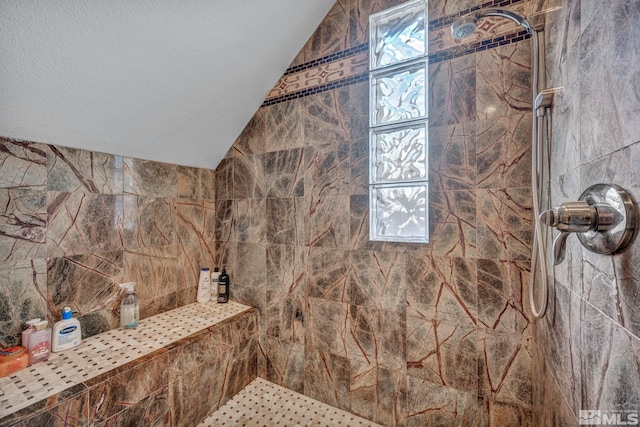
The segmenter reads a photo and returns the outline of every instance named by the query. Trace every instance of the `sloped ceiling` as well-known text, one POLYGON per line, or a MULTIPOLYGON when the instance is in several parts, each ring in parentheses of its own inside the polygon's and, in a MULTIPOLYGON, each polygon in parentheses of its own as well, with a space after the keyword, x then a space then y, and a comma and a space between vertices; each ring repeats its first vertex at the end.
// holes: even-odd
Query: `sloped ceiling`
POLYGON ((8 137, 198 167, 215 168, 262 102, 264 98, 329 10, 335 0, 0 0, 0 135, 8 137))

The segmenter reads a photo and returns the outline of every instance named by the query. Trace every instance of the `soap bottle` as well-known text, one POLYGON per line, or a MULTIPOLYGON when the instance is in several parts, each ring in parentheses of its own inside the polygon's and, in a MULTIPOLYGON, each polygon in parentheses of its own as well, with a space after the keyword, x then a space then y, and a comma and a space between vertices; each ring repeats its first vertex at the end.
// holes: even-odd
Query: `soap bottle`
POLYGON ((229 283, 230 279, 226 272, 226 268, 223 268, 218 280, 218 303, 227 303, 229 298, 229 283))
POLYGON ((128 282, 118 285, 122 288, 126 289, 126 293, 122 300, 120 308, 120 327, 127 329, 133 329, 137 327, 139 323, 139 300, 135 293, 135 288, 136 282, 128 282))
POLYGON ((51 352, 60 352, 74 347, 79 345, 81 341, 81 326, 79 320, 72 317, 72 313, 70 307, 64 307, 62 315, 62 319, 54 324, 52 335, 51 352))
POLYGON ((197 302, 203 304, 209 302, 211 298, 211 291, 210 272, 209 268, 202 268, 200 272, 197 293, 197 302))
POLYGON ((42 319, 36 318, 30 320, 26 322, 27 327, 26 329, 22 331, 21 340, 21 345, 26 348, 28 347, 28 336, 35 330, 33 326, 33 324, 37 323, 42 319))
POLYGON ((219 268, 215 267, 213 272, 211 274, 211 299, 216 301, 216 297, 218 292, 219 282, 219 278, 221 274, 219 268))
POLYGON ((27 349, 29 357, 29 365, 33 365, 40 362, 48 360, 51 350, 51 328, 48 328, 49 323, 46 319, 33 324, 34 331, 28 335, 28 344, 27 349))

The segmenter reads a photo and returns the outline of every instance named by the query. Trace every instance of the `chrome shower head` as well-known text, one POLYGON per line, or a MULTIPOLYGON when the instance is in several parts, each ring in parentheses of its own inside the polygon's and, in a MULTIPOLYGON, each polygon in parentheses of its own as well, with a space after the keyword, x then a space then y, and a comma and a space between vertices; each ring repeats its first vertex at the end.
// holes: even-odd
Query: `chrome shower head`
POLYGON ((470 14, 464 16, 452 23, 451 28, 452 36, 456 39, 461 39, 469 36, 476 30, 477 26, 477 16, 474 14, 470 14))
POLYGON ((532 29, 526 17, 508 9, 496 8, 486 8, 463 16, 452 23, 451 28, 452 36, 456 39, 462 39, 472 34, 477 27, 477 22, 480 18, 488 16, 499 16, 507 18, 513 21, 526 29, 532 33, 532 29))

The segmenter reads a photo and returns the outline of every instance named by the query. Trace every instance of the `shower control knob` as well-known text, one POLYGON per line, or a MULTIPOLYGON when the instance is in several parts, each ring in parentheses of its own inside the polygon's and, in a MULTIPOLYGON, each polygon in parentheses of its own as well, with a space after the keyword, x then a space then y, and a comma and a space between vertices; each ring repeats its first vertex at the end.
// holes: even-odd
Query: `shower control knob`
POLYGON ((561 232, 554 240, 553 245, 555 266, 563 262, 565 257, 566 240, 570 233, 577 233, 579 241, 588 249, 593 252, 603 254, 612 254, 622 251, 632 239, 636 226, 635 211, 632 200, 626 191, 616 185, 608 184, 596 184, 584 191, 578 201, 565 202, 540 214, 539 219, 545 225, 556 228, 561 232))

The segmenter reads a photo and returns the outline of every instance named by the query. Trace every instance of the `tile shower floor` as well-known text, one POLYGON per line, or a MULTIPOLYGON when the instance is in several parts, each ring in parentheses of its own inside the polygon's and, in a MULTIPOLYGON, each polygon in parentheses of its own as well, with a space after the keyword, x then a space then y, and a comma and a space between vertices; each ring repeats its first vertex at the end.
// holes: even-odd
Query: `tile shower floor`
POLYGON ((233 398, 215 412, 197 427, 276 427, 321 426, 380 427, 379 425, 282 387, 260 378, 256 378, 233 398))

